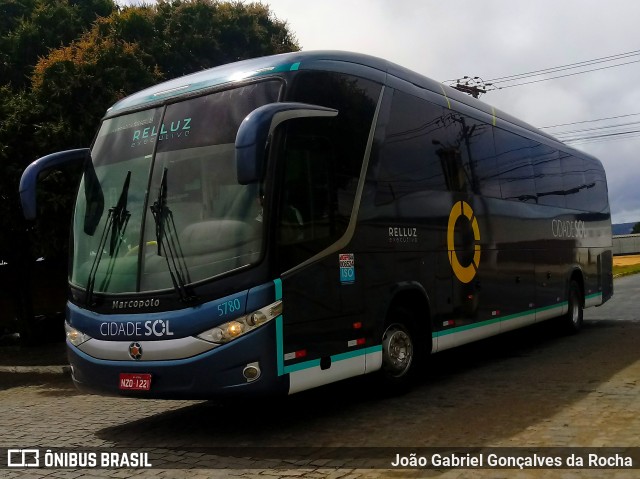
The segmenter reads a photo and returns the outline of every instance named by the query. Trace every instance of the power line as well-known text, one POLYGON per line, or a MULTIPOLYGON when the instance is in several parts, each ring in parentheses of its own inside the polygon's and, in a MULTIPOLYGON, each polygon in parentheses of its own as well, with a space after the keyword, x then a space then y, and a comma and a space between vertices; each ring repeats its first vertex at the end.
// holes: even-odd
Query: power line
POLYGON ((634 122, 621 123, 611 125, 607 125, 599 127, 589 128, 576 130, 572 130, 552 133, 554 136, 559 137, 566 135, 591 131, 595 131, 627 126, 640 124, 640 121, 636 121, 634 122))
POLYGON ((499 77, 485 81, 478 77, 474 77, 466 76, 460 79, 448 80, 444 83, 448 84, 452 87, 478 98, 478 96, 492 90, 498 90, 510 88, 579 75, 586 73, 604 70, 639 63, 640 59, 593 68, 588 68, 596 65, 614 62, 640 56, 640 50, 631 51, 597 58, 523 73, 499 77), (548 75, 553 75, 560 72, 576 69, 582 69, 580 71, 526 81, 519 81, 548 75), (512 83, 502 86, 497 84, 512 83))
POLYGON ((631 130, 631 131, 611 133, 594 135, 565 139, 564 142, 573 142, 583 140, 587 140, 604 138, 615 137, 623 135, 627 135, 635 133, 640 133, 640 130, 631 130))
POLYGON ((547 129, 554 128, 562 126, 568 126, 578 124, 588 123, 601 121, 621 118, 640 115, 640 113, 631 113, 633 114, 628 114, 602 118, 565 123, 561 124, 552 125, 548 126, 538 127, 540 129, 547 129))
POLYGON ((640 55, 640 50, 627 52, 618 54, 569 64, 518 74, 514 75, 499 77, 487 80, 487 81, 495 83, 501 83, 506 81, 523 79, 521 77, 530 77, 553 73, 588 66, 595 64, 608 62, 634 56, 640 55))
POLYGON ((555 76, 553 77, 536 80, 509 85, 503 86, 495 86, 498 90, 531 84, 547 81, 555 79, 568 77, 582 74, 590 72, 603 70, 612 68, 622 66, 628 65, 640 62, 640 60, 634 60, 634 61, 613 65, 577 72, 569 74, 555 76))
MULTIPOLYGON (((640 63, 640 59, 633 59, 629 61, 619 61, 640 56, 640 49, 626 52, 568 64, 512 75, 497 77, 485 82, 481 77, 472 77, 468 76, 455 80, 448 81, 452 87, 476 97, 491 90, 505 89, 547 81, 555 79, 571 77, 587 73, 640 63), (557 73, 578 69, 579 71, 558 75, 557 73), (594 68, 590 67, 608 63, 608 64, 594 68), (549 76, 543 79, 535 77, 549 76), (520 80, 532 79, 526 82, 520 80), (507 83, 503 86, 496 85, 507 83)), ((628 139, 638 137, 640 130, 628 130, 610 131, 616 129, 638 125, 640 121, 631 121, 626 123, 609 124, 582 129, 553 132, 558 139, 567 143, 584 142, 610 141, 618 139, 628 139)), ((640 115, 640 112, 597 119, 565 123, 541 127, 541 129, 549 129, 572 125, 591 123, 635 116, 640 115)))
MULTIPOLYGON (((628 128, 640 124, 640 121, 628 121, 630 122, 617 123, 572 130, 558 131, 551 132, 558 140, 567 143, 593 143, 609 141, 630 140, 640 138, 639 132, 635 130, 629 130, 628 128), (620 129, 617 131, 611 131, 611 129, 620 129)), ((570 122, 542 127, 540 128, 551 129, 561 127, 599 122, 632 117, 640 115, 640 113, 626 114, 594 119, 570 122)))
POLYGON ((565 143, 599 143, 604 141, 625 140, 631 140, 636 138, 640 138, 640 130, 629 131, 616 133, 611 133, 603 135, 598 135, 588 136, 576 138, 570 138, 562 141, 565 143))

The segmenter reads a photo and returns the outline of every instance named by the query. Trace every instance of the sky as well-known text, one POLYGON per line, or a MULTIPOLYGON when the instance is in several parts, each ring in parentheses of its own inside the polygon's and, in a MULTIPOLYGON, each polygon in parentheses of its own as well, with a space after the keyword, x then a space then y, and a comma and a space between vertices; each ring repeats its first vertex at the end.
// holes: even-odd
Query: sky
MULTIPOLYGON (((636 0, 495 0, 446 2, 441 0, 263 0, 278 19, 287 21, 303 50, 344 50, 368 54, 387 59, 438 81, 478 76, 485 80, 582 62, 638 50, 636 54, 614 61, 595 64, 588 68, 608 67, 598 71, 487 92, 481 100, 538 127, 640 113, 640 2, 636 0), (613 68, 607 68, 620 62, 630 64, 613 68)), ((601 159, 607 173, 613 223, 640 222, 640 136, 622 135, 571 145, 601 159)), ((551 133, 625 123, 640 122, 640 115, 599 122, 585 123, 544 130, 551 133)), ((151 1, 121 0, 119 4, 154 3, 151 1)), ((611 129, 578 134, 604 134, 619 130, 611 129)), ((627 126, 627 130, 640 130, 639 124, 627 126)), ((581 70, 565 70, 554 75, 573 73, 581 70)))

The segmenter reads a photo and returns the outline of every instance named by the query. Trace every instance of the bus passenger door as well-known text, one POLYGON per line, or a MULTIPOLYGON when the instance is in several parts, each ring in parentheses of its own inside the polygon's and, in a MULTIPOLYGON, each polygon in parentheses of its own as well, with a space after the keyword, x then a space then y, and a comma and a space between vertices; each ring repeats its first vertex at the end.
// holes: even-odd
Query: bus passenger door
POLYGON ((363 316, 362 277, 358 275, 359 262, 358 253, 351 247, 349 227, 363 162, 382 85, 374 81, 337 72, 303 70, 296 73, 286 92, 286 100, 321 106, 338 110, 337 116, 330 118, 298 118, 288 122, 275 132, 272 153, 277 189, 273 194, 277 199, 276 216, 276 267, 282 275, 283 299, 282 337, 285 357, 284 370, 290 379, 290 393, 363 373, 370 345, 366 343, 367 318, 363 316))
POLYGON ((291 393, 364 373, 366 357, 364 350, 367 346, 364 336, 363 319, 362 278, 357 277, 357 255, 347 247, 343 250, 331 251, 331 247, 344 233, 347 227, 357 182, 343 175, 338 156, 329 138, 322 134, 321 124, 332 120, 313 120, 289 125, 281 177, 282 185, 277 194, 279 198, 276 223, 277 267, 282 274, 283 320, 282 337, 283 373, 290 375, 291 393))

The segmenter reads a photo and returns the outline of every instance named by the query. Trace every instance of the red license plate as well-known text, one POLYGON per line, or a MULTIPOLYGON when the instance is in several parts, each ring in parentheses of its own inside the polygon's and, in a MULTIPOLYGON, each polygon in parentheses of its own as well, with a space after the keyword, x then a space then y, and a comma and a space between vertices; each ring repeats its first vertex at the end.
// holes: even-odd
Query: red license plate
POLYGON ((121 373, 119 377, 119 390, 141 390, 146 391, 150 390, 151 384, 151 374, 125 373, 121 373))

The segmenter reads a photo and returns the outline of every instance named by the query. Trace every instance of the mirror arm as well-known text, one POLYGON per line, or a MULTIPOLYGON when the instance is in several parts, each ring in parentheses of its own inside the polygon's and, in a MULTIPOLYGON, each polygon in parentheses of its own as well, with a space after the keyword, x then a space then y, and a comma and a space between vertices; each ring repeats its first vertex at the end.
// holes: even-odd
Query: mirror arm
POLYGON ((86 159, 89 152, 88 148, 69 150, 55 153, 42 157, 27 166, 21 177, 19 188, 20 198, 25 219, 30 220, 34 220, 37 214, 36 201, 36 188, 39 175, 44 171, 70 162, 86 159))

